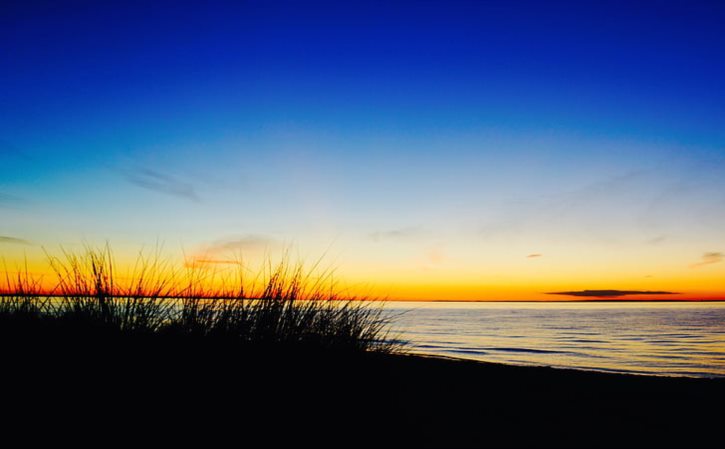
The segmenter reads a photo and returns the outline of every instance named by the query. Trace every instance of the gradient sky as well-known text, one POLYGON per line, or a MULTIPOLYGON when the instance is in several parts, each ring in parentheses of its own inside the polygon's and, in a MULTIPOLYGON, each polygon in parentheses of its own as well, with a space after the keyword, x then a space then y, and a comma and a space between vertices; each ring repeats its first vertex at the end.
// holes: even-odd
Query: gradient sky
POLYGON ((223 261, 239 250, 251 258, 288 247, 308 261, 324 255, 349 288, 402 299, 580 299, 543 293, 593 289, 672 291, 680 298, 725 298, 725 3, 721 2, 382 2, 50 2, 16 1, 0 5, 0 253, 11 267, 26 256, 35 272, 43 272, 43 252, 109 241, 121 260, 161 241, 173 259, 223 261))

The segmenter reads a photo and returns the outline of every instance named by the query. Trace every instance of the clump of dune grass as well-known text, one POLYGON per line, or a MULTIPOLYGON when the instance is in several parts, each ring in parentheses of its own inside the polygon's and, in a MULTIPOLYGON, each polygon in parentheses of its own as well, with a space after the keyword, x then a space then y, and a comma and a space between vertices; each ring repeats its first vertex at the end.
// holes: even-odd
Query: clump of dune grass
POLYGON ((0 332, 22 332, 53 337, 70 333, 82 339, 111 335, 115 337, 150 337, 203 340, 235 345, 241 348, 286 349, 302 348, 351 352, 395 352, 401 349, 400 343, 388 334, 389 323, 379 303, 365 298, 344 297, 337 292, 330 272, 317 273, 285 257, 277 264, 268 263, 260 273, 250 277, 241 261, 232 274, 192 264, 184 268, 176 268, 156 252, 150 256, 139 255, 134 266, 123 277, 117 273, 110 248, 87 248, 82 254, 63 252, 61 257, 47 256, 56 278, 55 286, 47 291, 24 269, 13 275, 6 269, 4 292, 0 298, 0 332))

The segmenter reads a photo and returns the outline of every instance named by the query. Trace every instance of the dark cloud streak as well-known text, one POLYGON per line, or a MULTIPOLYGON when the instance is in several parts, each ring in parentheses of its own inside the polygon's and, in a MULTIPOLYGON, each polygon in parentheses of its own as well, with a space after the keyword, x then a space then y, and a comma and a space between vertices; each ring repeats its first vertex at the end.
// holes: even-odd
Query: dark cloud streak
POLYGON ((15 244, 26 245, 30 245, 31 243, 27 240, 20 238, 8 236, 0 236, 0 243, 15 244))
POLYGON ((11 209, 15 208, 23 203, 22 199, 18 197, 0 192, 0 208, 7 208, 11 209))
POLYGON ((650 239, 646 241, 647 244, 652 245, 658 245, 662 243, 667 240, 667 236, 661 235, 650 239))
POLYGON ((125 172, 125 176, 128 182, 142 188, 194 201, 199 203, 200 200, 192 184, 181 181, 171 176, 146 168, 141 168, 134 171, 129 171, 125 172))
POLYGON ((668 295, 679 294, 676 292, 665 291, 633 290, 582 290, 578 291, 545 292, 546 294, 555 295, 562 295, 578 297, 609 298, 618 298, 633 295, 668 295))
POLYGON ((369 238, 376 242, 379 242, 385 240, 395 240, 411 238, 417 236, 421 234, 421 229, 417 227, 406 227, 408 228, 403 228, 386 231, 377 231, 369 234, 369 238))
POLYGON ((708 252, 703 254, 700 262, 691 265, 692 268, 696 268, 707 265, 718 263, 725 259, 725 255, 721 252, 708 252))

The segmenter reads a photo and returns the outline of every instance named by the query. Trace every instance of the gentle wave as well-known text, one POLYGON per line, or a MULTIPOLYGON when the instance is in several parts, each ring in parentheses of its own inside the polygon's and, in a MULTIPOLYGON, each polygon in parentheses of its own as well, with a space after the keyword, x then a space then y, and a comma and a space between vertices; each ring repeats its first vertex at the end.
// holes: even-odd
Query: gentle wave
POLYGON ((598 303, 467 303, 423 303, 389 302, 386 308, 395 314, 395 329, 414 352, 513 364, 561 367, 624 373, 706 377, 725 377, 725 303, 624 303, 620 304, 598 303))

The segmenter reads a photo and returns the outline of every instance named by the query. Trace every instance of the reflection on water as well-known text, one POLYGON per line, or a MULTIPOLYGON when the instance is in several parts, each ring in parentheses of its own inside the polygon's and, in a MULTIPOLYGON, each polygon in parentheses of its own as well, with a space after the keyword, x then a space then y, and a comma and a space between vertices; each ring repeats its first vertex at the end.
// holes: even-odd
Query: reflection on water
POLYGON ((725 376, 725 303, 480 303, 390 302, 385 307, 395 316, 394 328, 415 352, 513 364, 537 365, 647 374, 693 376, 725 376))

